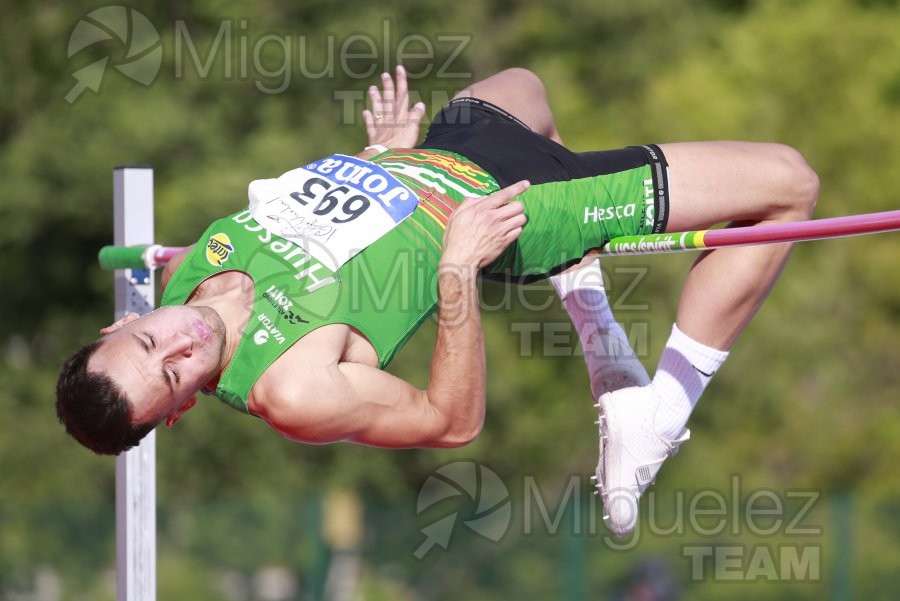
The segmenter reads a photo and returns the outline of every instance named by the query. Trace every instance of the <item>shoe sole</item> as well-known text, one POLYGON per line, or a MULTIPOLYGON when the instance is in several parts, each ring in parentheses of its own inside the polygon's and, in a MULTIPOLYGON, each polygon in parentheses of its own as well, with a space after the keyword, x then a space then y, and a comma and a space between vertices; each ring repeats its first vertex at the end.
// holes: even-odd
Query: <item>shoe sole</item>
MULTIPOLYGON (((618 536, 625 536, 635 529, 637 518, 637 509, 635 499, 635 493, 628 485, 624 484, 614 487, 607 481, 606 476, 610 471, 610 466, 620 466, 621 460, 621 451, 618 445, 614 447, 609 444, 611 432, 618 437, 619 431, 619 426, 606 400, 608 393, 601 396, 599 403, 600 459, 596 472, 600 495, 604 504, 605 514, 604 518, 611 531, 618 536), (611 524, 609 511, 613 497, 624 497, 624 501, 629 503, 633 518, 625 528, 618 528, 616 524, 611 524), (615 453, 611 450, 615 448, 615 453)), ((636 486, 637 480, 635 476, 632 486, 636 486)))

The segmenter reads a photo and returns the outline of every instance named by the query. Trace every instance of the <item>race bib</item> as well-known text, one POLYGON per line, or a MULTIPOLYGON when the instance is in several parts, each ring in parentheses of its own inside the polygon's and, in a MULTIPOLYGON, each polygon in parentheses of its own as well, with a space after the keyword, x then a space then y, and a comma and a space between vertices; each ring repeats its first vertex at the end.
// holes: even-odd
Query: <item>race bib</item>
POLYGON ((414 211, 419 201, 415 193, 378 165, 350 156, 336 154, 290 171, 275 179, 254 180, 248 185, 249 209, 254 219, 267 230, 296 244, 334 271, 401 222, 414 211))

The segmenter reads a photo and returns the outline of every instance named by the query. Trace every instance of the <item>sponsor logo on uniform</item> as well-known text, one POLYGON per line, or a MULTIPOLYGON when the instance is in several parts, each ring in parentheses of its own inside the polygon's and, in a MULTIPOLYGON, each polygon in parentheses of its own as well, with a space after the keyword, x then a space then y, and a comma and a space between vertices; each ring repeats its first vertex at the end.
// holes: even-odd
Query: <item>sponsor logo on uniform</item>
POLYGON ((280 289, 272 284, 263 295, 264 299, 275 308, 278 313, 288 321, 293 324, 302 323, 310 323, 292 310, 294 307, 294 302, 280 289))
POLYGON ((209 263, 216 267, 221 267, 227 261, 231 254, 235 250, 231 243, 230 239, 226 233, 216 233, 209 238, 206 247, 206 258, 209 263))
POLYGON ((254 342, 258 345, 262 345, 269 341, 269 333, 264 330, 258 330, 253 337, 254 342))
POLYGON ((245 231, 257 234, 257 241, 266 246, 260 250, 273 253, 280 259, 297 269, 294 279, 303 282, 303 288, 308 292, 312 292, 326 285, 337 281, 332 271, 310 254, 301 246, 287 240, 273 236, 271 232, 254 220, 250 210, 246 209, 232 217, 232 221, 242 225, 245 231))
POLYGON ((259 341, 263 334, 266 339, 262 343, 267 341, 269 336, 275 339, 278 344, 281 345, 285 344, 286 338, 284 334, 275 324, 275 320, 267 315, 265 314, 258 314, 256 318, 264 329, 257 332, 254 336, 254 340, 258 345, 261 344, 259 341))
POLYGON ((643 181, 644 191, 644 216, 645 218, 644 227, 653 227, 655 219, 654 211, 655 207, 655 191, 652 179, 647 179, 643 181))
POLYGON ((584 223, 597 222, 614 219, 620 219, 633 217, 636 211, 636 207, 634 203, 604 207, 598 206, 590 207, 586 207, 584 211, 584 223))
POLYGON ((375 196, 395 221, 399 221, 408 214, 404 209, 414 208, 419 201, 411 190, 384 169, 376 164, 349 156, 333 155, 315 163, 310 163, 305 167, 308 171, 322 175, 338 185, 350 185, 359 191, 375 196), (392 206, 396 202, 399 207, 392 206))

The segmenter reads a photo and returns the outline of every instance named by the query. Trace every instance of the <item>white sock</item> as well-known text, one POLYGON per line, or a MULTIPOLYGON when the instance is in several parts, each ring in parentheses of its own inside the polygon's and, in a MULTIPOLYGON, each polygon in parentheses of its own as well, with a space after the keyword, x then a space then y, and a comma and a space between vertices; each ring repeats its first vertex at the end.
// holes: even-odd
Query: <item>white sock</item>
POLYGON ((572 320, 580 339, 591 382, 591 388, 595 401, 602 393, 630 386, 641 386, 649 383, 649 378, 631 346, 624 331, 615 319, 606 296, 599 259, 575 271, 551 276, 550 280, 572 320))
POLYGON ((672 332, 660 359, 659 364, 651 385, 661 400, 660 406, 655 418, 654 425, 659 435, 671 439, 678 437, 684 428, 696 403, 713 376, 728 356, 728 352, 715 349, 694 340, 673 325, 672 332))

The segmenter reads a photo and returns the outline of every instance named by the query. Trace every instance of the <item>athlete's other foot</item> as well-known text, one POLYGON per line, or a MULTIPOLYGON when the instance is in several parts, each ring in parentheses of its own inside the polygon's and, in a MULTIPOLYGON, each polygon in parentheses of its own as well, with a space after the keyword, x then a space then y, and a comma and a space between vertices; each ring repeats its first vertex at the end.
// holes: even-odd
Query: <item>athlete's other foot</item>
POLYGON ((597 487, 603 501, 606 514, 604 518, 611 531, 618 536, 626 536, 636 527, 638 516, 638 504, 641 495, 654 480, 663 462, 677 451, 680 444, 690 438, 689 430, 685 429, 675 440, 668 440, 657 435, 652 422, 661 402, 650 386, 626 388, 601 395, 598 403, 600 440, 600 458, 596 469, 597 487))

